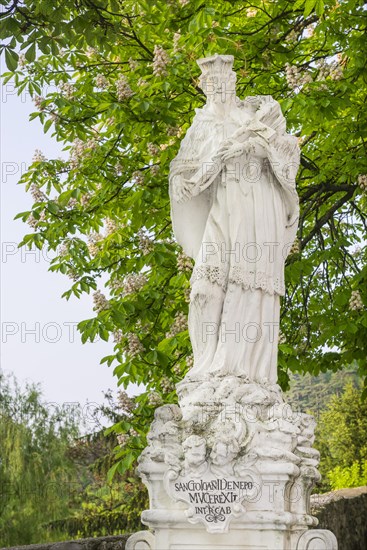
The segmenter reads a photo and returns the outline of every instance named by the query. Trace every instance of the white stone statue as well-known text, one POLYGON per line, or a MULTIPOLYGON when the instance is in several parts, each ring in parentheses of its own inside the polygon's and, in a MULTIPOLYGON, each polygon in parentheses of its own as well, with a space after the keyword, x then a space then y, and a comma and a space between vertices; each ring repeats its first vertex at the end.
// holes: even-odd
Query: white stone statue
POLYGON ((284 401, 277 379, 277 353, 280 296, 284 294, 284 261, 295 237, 299 212, 295 178, 299 163, 299 151, 296 138, 285 133, 285 121, 278 103, 269 96, 248 97, 243 102, 236 97, 232 56, 218 55, 197 61, 202 71, 201 84, 208 100, 203 109, 198 109, 170 170, 170 193, 174 230, 178 241, 195 261, 188 326, 194 353, 194 365, 185 378, 176 385, 178 405, 167 404, 157 409, 147 440, 148 445, 139 458, 138 472, 149 490, 150 508, 142 513, 142 522, 154 531, 154 536, 146 531, 133 535, 127 542, 127 550, 217 549, 234 548, 241 550, 338 550, 335 536, 329 531, 308 528, 317 526, 317 519, 311 515, 309 503, 312 487, 321 478, 318 471, 319 453, 312 447, 315 423, 308 415, 295 413, 284 401))
POLYGON ((202 71, 200 84, 207 98, 207 104, 201 109, 197 109, 193 122, 181 144, 179 152, 171 164, 170 179, 171 210, 175 236, 187 254, 195 260, 189 316, 189 329, 194 355, 194 365, 188 374, 187 380, 202 380, 208 375, 221 376, 234 375, 258 382, 276 383, 280 298, 284 293, 284 262, 296 235, 299 211, 295 182, 300 155, 296 137, 286 133, 285 121, 278 103, 269 96, 252 96, 242 101, 237 98, 235 89, 236 75, 232 70, 233 55, 216 55, 197 61, 202 71))

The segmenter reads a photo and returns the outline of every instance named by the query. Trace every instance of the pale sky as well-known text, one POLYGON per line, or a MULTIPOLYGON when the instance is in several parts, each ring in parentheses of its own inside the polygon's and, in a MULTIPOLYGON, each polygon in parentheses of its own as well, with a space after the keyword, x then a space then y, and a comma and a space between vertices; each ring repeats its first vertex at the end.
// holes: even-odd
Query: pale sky
MULTIPOLYGON (((67 301, 61 298, 62 293, 69 288, 71 282, 65 275, 48 272, 49 262, 46 253, 21 250, 16 248, 23 235, 32 230, 20 220, 14 221, 14 216, 19 212, 31 209, 32 197, 26 193, 23 185, 16 185, 20 175, 31 162, 35 149, 40 149, 47 158, 67 155, 61 151, 61 144, 51 137, 51 130, 45 135, 38 119, 29 122, 29 114, 37 109, 27 93, 17 96, 12 83, 0 87, 1 135, 1 302, 1 368, 4 373, 13 372, 21 382, 26 380, 41 383, 46 401, 60 404, 78 402, 83 406, 88 402, 102 403, 104 390, 110 389, 117 390, 117 380, 112 373, 112 368, 99 364, 100 358, 113 352, 113 343, 101 341, 82 345, 75 325, 80 321, 94 316, 92 296, 86 296, 79 300, 74 297, 67 301)), ((3 65, 0 69, 2 74, 6 69, 3 65)))

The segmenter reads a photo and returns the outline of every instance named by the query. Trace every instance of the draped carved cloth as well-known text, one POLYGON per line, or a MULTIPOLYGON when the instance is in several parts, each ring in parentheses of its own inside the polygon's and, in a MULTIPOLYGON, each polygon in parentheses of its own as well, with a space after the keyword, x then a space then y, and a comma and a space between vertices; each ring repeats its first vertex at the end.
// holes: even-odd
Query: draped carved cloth
POLYGON ((270 294, 284 295, 284 260, 295 237, 299 213, 298 198, 295 188, 295 178, 299 164, 299 150, 296 138, 286 133, 285 121, 278 103, 269 96, 255 96, 237 102, 222 120, 208 105, 201 109, 197 109, 193 122, 181 144, 177 157, 172 161, 170 169, 170 185, 171 213, 174 231, 177 240, 187 254, 195 260, 192 282, 204 278, 220 285, 224 290, 231 281, 247 289, 261 289, 270 294), (267 159, 238 157, 225 163, 219 162, 215 156, 222 143, 229 138, 240 144, 250 137, 255 138, 265 147, 267 159), (184 200, 181 191, 185 180, 190 180, 189 191, 184 200), (256 249, 261 257, 254 260, 256 249), (208 246, 213 248, 208 255, 208 246), (209 170, 211 177, 205 177, 209 170), (251 242, 254 250, 250 253, 251 242))

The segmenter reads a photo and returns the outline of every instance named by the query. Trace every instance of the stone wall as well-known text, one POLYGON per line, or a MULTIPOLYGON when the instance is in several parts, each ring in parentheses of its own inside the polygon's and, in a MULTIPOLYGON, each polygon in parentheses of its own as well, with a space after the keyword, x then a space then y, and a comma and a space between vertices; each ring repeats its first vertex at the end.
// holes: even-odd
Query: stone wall
POLYGON ((344 489, 320 495, 312 495, 311 500, 312 514, 317 516, 319 520, 319 524, 318 528, 330 530, 335 534, 339 544, 339 550, 367 550, 367 486, 349 489, 344 489))
MULTIPOLYGON (((339 545, 339 550, 367 550, 367 486, 351 489, 345 489, 321 495, 313 495, 311 499, 312 513, 319 518, 319 529, 328 529, 336 535, 339 545)), ((9 550, 124 550, 126 541, 129 535, 114 536, 84 539, 63 542, 14 547, 9 550)))

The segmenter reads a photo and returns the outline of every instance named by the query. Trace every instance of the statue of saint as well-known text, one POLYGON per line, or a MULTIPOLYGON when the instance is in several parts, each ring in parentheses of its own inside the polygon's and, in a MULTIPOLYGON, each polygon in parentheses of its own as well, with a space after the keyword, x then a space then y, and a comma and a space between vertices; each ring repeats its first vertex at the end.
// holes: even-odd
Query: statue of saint
POLYGON ((279 105, 271 96, 252 96, 240 101, 235 90, 236 75, 233 69, 233 55, 217 55, 197 61, 202 71, 200 85, 208 99, 203 109, 198 109, 191 125, 170 168, 170 186, 171 212, 176 239, 187 254, 196 261, 191 280, 192 285, 189 316, 189 329, 195 362, 186 380, 201 380, 210 376, 239 376, 251 381, 274 384, 277 380, 277 357, 280 310, 280 296, 284 295, 284 262, 296 235, 299 212, 295 181, 300 155, 296 137, 286 133, 286 124, 279 105))

